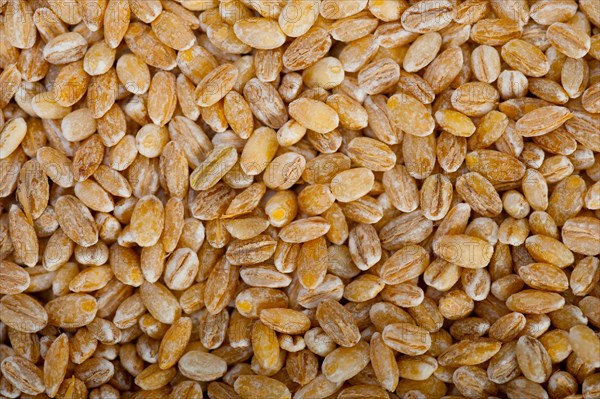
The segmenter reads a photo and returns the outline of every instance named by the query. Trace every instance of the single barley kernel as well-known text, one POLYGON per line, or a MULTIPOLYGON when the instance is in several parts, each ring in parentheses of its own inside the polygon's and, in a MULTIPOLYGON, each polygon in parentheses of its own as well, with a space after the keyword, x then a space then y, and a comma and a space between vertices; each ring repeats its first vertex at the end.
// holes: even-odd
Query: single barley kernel
POLYGON ((307 98, 301 98, 289 104, 289 115, 306 128, 322 134, 327 133, 335 129, 339 123, 339 117, 336 111, 328 105, 320 101, 307 98))
POLYGON ((382 334, 383 342, 391 348, 401 353, 413 356, 425 353, 431 345, 431 338, 429 332, 422 328, 416 325, 408 323, 393 323, 395 324, 390 324, 385 327, 382 334))
POLYGON ((371 189, 374 183, 374 176, 371 170, 364 168, 356 168, 338 173, 331 182, 331 191, 336 200, 343 202, 351 202, 367 194, 371 189))
POLYGON ((350 348, 341 347, 336 349, 328 354, 323 361, 322 366, 323 375, 333 382, 342 382, 350 379, 360 372, 369 362, 369 346, 365 341, 360 341, 357 345, 350 348))
POLYGON ((442 129, 456 136, 463 137, 469 137, 475 133, 475 127, 472 121, 465 115, 453 110, 443 110, 436 112, 435 119, 442 129))
MULTIPOLYGON (((278 144, 276 134, 274 130, 266 127, 262 127, 254 131, 254 132, 246 144, 240 156, 240 166, 244 172, 251 176, 257 175, 264 171, 267 167, 276 169, 272 171, 267 171, 265 176, 273 176, 274 179, 280 178, 286 173, 286 169, 290 168, 289 162, 276 162, 273 160, 278 148, 278 144)), ((302 173, 291 168, 297 175, 302 173)))
POLYGON ((0 135, 0 159, 4 159, 10 156, 19 146, 27 134, 27 124, 25 120, 19 117, 9 121, 3 125, 0 135))
POLYGON ((424 105, 410 95, 401 94, 403 95, 395 95, 390 98, 387 103, 387 107, 392 116, 392 120, 395 125, 404 132, 417 136, 427 136, 432 133, 435 126, 435 122, 431 114, 424 105))
POLYGON ((434 245, 434 250, 440 257, 449 262, 454 263, 462 267, 475 269, 484 267, 488 265, 493 253, 493 247, 487 242, 479 238, 466 235, 446 235, 439 238, 434 245))

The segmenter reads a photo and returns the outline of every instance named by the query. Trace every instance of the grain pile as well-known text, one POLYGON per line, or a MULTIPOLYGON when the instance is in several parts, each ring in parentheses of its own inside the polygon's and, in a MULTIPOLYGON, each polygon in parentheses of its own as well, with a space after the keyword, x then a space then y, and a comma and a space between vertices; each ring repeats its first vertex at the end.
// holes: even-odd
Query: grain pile
POLYGON ((593 0, 0 0, 0 397, 80 399, 323 399, 548 398, 591 399, 600 397, 600 2, 593 0))

